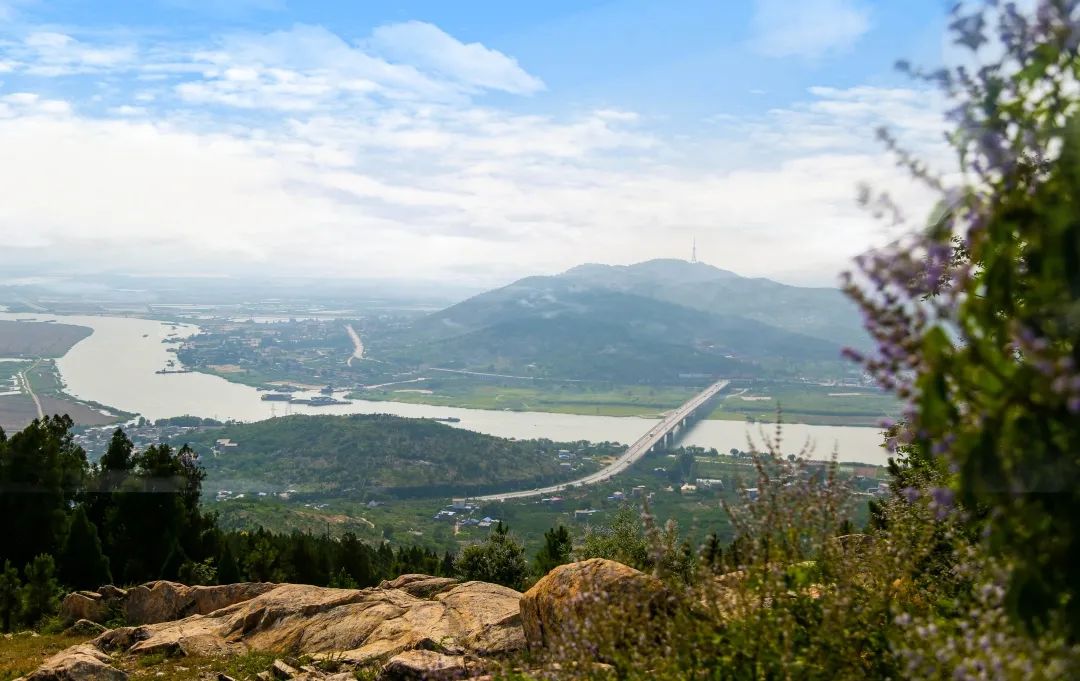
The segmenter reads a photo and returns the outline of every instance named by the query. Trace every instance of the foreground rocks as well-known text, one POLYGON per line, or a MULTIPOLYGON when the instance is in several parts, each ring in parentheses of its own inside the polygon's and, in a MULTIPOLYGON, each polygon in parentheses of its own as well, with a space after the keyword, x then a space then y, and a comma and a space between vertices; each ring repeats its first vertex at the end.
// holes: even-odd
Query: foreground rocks
POLYGON ((671 595, 659 579, 617 562, 603 559, 591 559, 557 567, 535 584, 520 600, 523 631, 529 647, 535 651, 554 650, 573 658, 573 650, 578 647, 583 656, 595 655, 602 659, 615 650, 632 646, 650 620, 664 615, 669 608, 671 595))
POLYGON ((90 644, 82 644, 64 650, 50 658, 34 672, 26 677, 26 681, 126 681, 127 675, 113 667, 111 658, 90 644))
MULTIPOLYGON (((122 627, 105 632, 89 643, 66 650, 34 673, 33 681, 119 680, 126 676, 109 663, 109 654, 183 656, 230 656, 255 651, 269 651, 331 659, 350 668, 381 666, 383 679, 460 678, 480 673, 481 660, 508 656, 526 647, 519 612, 520 593, 509 588, 481 582, 465 582, 421 575, 407 575, 374 588, 354 590, 291 584, 244 584, 221 587, 187 587, 169 582, 155 582, 128 590, 120 603, 138 621, 157 620, 170 614, 196 612, 174 620, 122 627), (212 610, 212 605, 237 599, 243 599, 212 610)), ((83 604, 105 599, 72 593, 65 615, 86 614, 83 604)), ((272 674, 279 679, 291 674, 284 662, 272 674)), ((295 678, 324 678, 315 668, 295 678)))
POLYGON ((594 559, 557 567, 525 594, 498 585, 419 575, 405 575, 365 590, 340 589, 291 584, 246 583, 212 587, 189 587, 171 582, 152 582, 126 591, 113 587, 71 594, 64 601, 63 617, 79 620, 78 630, 91 631, 95 621, 122 612, 132 624, 103 632, 92 641, 60 652, 25 681, 119 681, 128 677, 114 663, 115 658, 146 655, 211 657, 240 655, 253 651, 275 652, 283 657, 258 677, 264 681, 347 681, 356 668, 375 670, 380 681, 481 678, 527 647, 536 653, 557 652, 570 660, 579 648, 593 656, 578 663, 594 668, 615 648, 633 646, 644 618, 663 616, 670 596, 658 579, 613 561, 594 559), (320 672, 319 661, 325 661, 336 673, 320 672), (315 665, 299 665, 300 657, 316 659, 315 665))

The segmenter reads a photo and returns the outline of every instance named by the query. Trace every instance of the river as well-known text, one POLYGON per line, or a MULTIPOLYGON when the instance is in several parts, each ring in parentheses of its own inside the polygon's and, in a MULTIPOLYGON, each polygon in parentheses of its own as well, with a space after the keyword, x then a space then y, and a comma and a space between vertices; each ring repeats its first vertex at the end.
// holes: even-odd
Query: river
MULTIPOLYGON (((262 401, 258 390, 203 373, 157 374, 174 355, 167 350, 175 345, 161 342, 171 337, 181 338, 196 334, 198 327, 132 318, 0 312, 0 319, 50 320, 89 327, 95 331, 56 362, 69 394, 154 419, 183 415, 253 421, 291 413, 316 414, 383 413, 412 417, 456 417, 462 420, 456 426, 501 437, 546 438, 562 441, 586 440, 630 443, 649 430, 655 419, 467 409, 394 402, 353 400, 351 404, 317 407, 262 401)), ((878 428, 789 424, 784 426, 784 453, 796 453, 808 440, 815 446, 813 458, 827 458, 835 448, 840 460, 884 465, 888 454, 880 447, 882 436, 878 428)), ((761 426, 735 421, 700 420, 685 435, 681 442, 726 451, 732 448, 746 449, 748 435, 761 442, 761 426)))

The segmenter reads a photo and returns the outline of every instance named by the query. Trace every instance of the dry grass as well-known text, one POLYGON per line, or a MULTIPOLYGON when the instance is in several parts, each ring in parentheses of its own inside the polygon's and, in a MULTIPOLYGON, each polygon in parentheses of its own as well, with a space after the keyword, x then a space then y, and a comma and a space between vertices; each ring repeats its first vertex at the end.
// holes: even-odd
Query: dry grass
MULTIPOLYGON (((142 679, 158 681, 192 681, 216 677, 217 673, 223 673, 241 681, 255 678, 256 673, 269 669, 276 656, 266 653, 252 653, 238 657, 224 658, 166 657, 157 655, 139 656, 119 656, 114 665, 126 672, 132 681, 142 679)), ((32 672, 47 658, 66 648, 86 641, 90 637, 59 634, 32 635, 27 632, 0 637, 0 681, 9 681, 32 672)))

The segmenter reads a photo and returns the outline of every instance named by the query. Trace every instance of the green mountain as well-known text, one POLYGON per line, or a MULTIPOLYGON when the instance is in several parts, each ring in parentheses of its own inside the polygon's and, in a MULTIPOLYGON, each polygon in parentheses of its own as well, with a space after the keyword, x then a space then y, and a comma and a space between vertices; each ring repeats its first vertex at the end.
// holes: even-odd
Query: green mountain
POLYGON ((781 366, 788 368, 838 361, 841 347, 858 339, 858 315, 837 290, 796 288, 761 279, 748 279, 704 264, 670 260, 656 260, 625 267, 584 265, 557 276, 529 277, 424 317, 390 337, 376 341, 380 355, 411 365, 552 378, 655 383, 700 382, 702 375, 748 376, 781 366))
POLYGON ((838 289, 797 287, 783 284, 762 278, 748 278, 707 264, 667 259, 660 259, 627 266, 588 264, 573 268, 561 276, 588 286, 631 293, 692 308, 716 315, 727 315, 754 320, 773 327, 843 345, 863 347, 870 341, 861 324, 861 317, 855 305, 838 289))

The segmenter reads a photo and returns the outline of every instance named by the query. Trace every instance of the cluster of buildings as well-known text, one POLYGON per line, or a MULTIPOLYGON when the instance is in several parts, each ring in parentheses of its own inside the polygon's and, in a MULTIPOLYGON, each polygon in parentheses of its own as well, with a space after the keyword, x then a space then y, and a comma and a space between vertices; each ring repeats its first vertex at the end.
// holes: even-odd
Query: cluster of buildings
POLYGON ((454 498, 450 504, 439 511, 433 516, 432 520, 444 522, 463 527, 489 528, 500 523, 499 519, 486 516, 481 518, 473 517, 479 510, 479 506, 465 498, 454 498))

